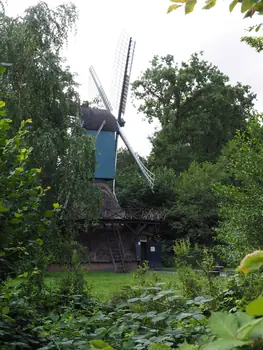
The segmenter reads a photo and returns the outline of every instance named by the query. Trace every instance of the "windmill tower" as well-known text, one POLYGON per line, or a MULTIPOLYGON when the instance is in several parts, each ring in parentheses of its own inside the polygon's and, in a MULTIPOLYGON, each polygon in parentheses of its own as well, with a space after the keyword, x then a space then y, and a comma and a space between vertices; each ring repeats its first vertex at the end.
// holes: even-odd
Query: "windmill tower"
POLYGON ((106 184, 113 181, 113 194, 115 194, 115 181, 117 160, 118 142, 119 135, 133 157, 139 168, 149 187, 153 190, 154 184, 154 174, 147 169, 136 154, 124 133, 123 128, 125 123, 124 120, 131 74, 132 67, 135 48, 135 41, 130 37, 124 34, 121 38, 117 51, 115 62, 115 74, 113 87, 111 92, 112 98, 116 113, 113 115, 113 108, 93 66, 89 69, 92 81, 99 97, 102 108, 82 108, 83 126, 89 135, 94 135, 96 142, 96 160, 98 165, 94 174, 95 182, 106 184))

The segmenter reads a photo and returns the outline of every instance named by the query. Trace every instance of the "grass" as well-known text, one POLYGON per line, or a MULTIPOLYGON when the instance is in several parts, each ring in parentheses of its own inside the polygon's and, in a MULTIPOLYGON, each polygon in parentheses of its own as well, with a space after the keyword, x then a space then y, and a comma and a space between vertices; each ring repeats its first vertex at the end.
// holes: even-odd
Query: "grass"
MULTIPOLYGON (((91 294, 96 298, 101 301, 106 301, 112 298, 113 295, 121 291, 122 288, 133 283, 138 284, 140 283, 138 279, 134 278, 133 273, 128 273, 124 274, 108 272, 87 272, 83 274, 87 283, 87 284, 91 290, 91 294)), ((181 289, 181 284, 179 281, 176 273, 169 273, 173 271, 169 271, 165 272, 147 272, 145 277, 149 280, 158 278, 158 282, 165 282, 167 288, 171 287, 175 289, 181 289)), ((55 287, 59 280, 66 276, 68 272, 58 272, 54 273, 47 273, 45 279, 45 283, 52 288, 53 285, 55 287)), ((227 278, 221 278, 216 280, 223 289, 227 281, 227 278)), ((12 284, 17 285, 22 282, 22 279, 15 279, 11 281, 12 284)))
MULTIPOLYGON (((86 272, 85 275, 85 279, 88 285, 91 289, 92 295, 96 297, 101 301, 109 299, 116 293, 117 293, 126 285, 131 284, 134 280, 133 273, 124 273, 126 274, 107 272, 86 272)), ((64 272, 59 272, 55 273, 48 273, 46 277, 46 283, 52 286, 58 282, 66 273, 64 272)), ((175 284, 176 280, 175 275, 161 272, 156 273, 161 282, 165 282, 170 285, 175 284)), ((153 279, 154 275, 148 271, 146 279, 153 279)))

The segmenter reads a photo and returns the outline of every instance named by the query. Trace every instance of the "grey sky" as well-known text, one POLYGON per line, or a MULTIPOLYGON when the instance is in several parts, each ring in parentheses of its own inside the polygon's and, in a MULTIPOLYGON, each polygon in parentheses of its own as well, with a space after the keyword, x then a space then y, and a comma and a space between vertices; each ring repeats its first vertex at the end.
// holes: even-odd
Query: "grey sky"
MULTIPOLYGON (((188 59, 191 54, 197 51, 204 51, 204 58, 217 65, 225 73, 230 76, 232 82, 240 81, 244 84, 251 85, 252 89, 258 96, 257 108, 263 110, 263 85, 262 54, 257 53, 245 44, 240 42, 240 37, 245 34, 244 29, 257 22, 256 18, 243 20, 242 16, 238 8, 230 15, 228 11, 229 0, 219 0, 217 5, 214 9, 207 11, 198 10, 186 17, 181 9, 167 15, 166 12, 169 5, 169 0, 74 0, 79 10, 79 19, 77 27, 77 35, 71 38, 68 46, 64 51, 72 70, 78 74, 78 81, 81 85, 80 93, 83 100, 88 99, 88 86, 89 78, 88 67, 93 64, 108 94, 112 76, 112 68, 117 42, 121 32, 124 28, 137 42, 132 76, 132 80, 136 79, 143 70, 147 68, 152 57, 156 54, 162 55, 173 54, 178 62, 188 59)), ((151 147, 147 137, 154 131, 154 126, 142 121, 142 116, 137 115, 129 100, 127 109, 125 132, 134 149, 142 155, 147 155, 151 147)), ((29 6, 37 4, 38 0, 8 0, 8 14, 13 15, 20 14, 29 6)), ((51 6, 56 6, 64 0, 45 0, 51 6)))

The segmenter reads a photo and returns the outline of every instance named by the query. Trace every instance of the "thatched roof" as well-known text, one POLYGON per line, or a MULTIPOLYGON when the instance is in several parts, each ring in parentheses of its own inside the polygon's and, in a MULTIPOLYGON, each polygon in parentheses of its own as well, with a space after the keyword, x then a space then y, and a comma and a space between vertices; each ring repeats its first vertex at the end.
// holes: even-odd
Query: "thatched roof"
POLYGON ((83 127, 88 130, 98 130, 103 122, 104 121, 106 122, 102 129, 103 131, 107 131, 116 132, 117 130, 117 122, 115 118, 111 113, 106 110, 90 108, 86 108, 82 107, 81 110, 82 117, 83 123, 83 127))
POLYGON ((125 217, 125 212, 121 208, 116 198, 112 192, 108 184, 104 183, 96 183, 96 185, 100 188, 102 196, 102 207, 100 213, 100 218, 105 219, 121 219, 125 217))

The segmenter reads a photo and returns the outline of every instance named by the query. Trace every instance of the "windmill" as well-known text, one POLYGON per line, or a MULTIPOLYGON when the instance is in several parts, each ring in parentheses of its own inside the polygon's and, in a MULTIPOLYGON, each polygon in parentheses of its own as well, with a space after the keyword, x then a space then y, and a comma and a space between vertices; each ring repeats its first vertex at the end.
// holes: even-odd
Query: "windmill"
POLYGON ((82 108, 83 126, 89 134, 94 136, 96 141, 96 158, 98 165, 94 175, 95 181, 99 183, 104 182, 113 181, 113 192, 115 195, 115 178, 117 161, 118 141, 119 136, 120 136, 139 168, 149 187, 153 192, 154 184, 154 174, 148 170, 134 151, 132 147, 124 133, 123 128, 125 123, 124 120, 129 88, 131 71, 132 67, 135 48, 135 41, 130 37, 125 34, 122 37, 118 46, 115 61, 115 75, 111 93, 113 104, 111 104, 93 66, 90 67, 90 76, 100 101, 100 108, 82 108), (113 114, 113 106, 117 112, 113 114))

